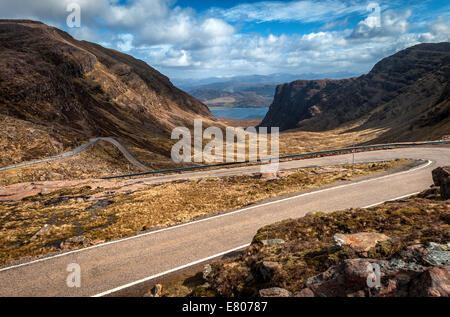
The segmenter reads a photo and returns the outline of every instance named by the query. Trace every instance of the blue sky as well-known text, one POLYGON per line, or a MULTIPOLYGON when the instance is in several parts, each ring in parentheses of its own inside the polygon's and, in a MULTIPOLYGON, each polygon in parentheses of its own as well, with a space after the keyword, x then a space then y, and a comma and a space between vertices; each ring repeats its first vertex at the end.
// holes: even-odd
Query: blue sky
POLYGON ((76 38, 96 42, 132 55, 145 61, 171 78, 197 78, 280 73, 303 74, 307 73, 326 74, 341 72, 360 74, 368 72, 378 60, 417 43, 450 41, 450 5, 447 1, 415 0, 411 1, 313 0, 280 1, 234 0, 98 0, 94 1, 82 0, 15 0, 0 2, 0 18, 29 18, 39 20, 67 31, 76 38), (68 3, 78 3, 81 10, 81 27, 71 28, 66 24, 68 3))

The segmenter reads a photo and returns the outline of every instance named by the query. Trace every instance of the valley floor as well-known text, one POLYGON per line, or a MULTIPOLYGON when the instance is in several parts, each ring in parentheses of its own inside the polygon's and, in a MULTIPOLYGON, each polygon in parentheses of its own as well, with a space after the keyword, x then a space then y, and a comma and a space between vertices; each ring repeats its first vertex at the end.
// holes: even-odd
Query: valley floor
MULTIPOLYGON (((18 183, 45 181, 67 181, 137 173, 145 171, 129 163, 118 149, 106 142, 100 141, 99 143, 72 157, 49 162, 2 171, 0 171, 0 187, 18 183)), ((30 123, 15 119, 3 117, 2 127, 8 132, 0 136, 0 157, 1 167, 5 166, 54 156, 66 152, 75 147, 88 142, 79 140, 76 146, 70 146, 67 140, 59 141, 53 138, 50 129, 36 126, 30 123)), ((353 131, 354 125, 325 132, 288 131, 280 133, 280 155, 287 155, 342 148, 369 142, 382 134, 385 130, 381 129, 373 129, 361 131, 353 131)), ((125 143, 129 151, 141 162, 153 169, 167 169, 179 167, 168 157, 125 143)), ((244 120, 222 119, 221 124, 236 127, 256 126, 260 120, 244 120)), ((248 144, 241 144, 237 146, 248 148, 248 144)))

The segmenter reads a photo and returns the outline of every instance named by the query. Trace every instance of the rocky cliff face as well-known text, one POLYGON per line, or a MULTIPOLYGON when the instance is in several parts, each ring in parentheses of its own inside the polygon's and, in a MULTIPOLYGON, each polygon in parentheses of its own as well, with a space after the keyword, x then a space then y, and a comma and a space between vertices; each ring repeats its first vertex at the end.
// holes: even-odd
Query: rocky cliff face
POLYGON ((388 126, 392 130, 382 137, 386 139, 412 139, 426 135, 430 138, 450 133, 449 111, 450 107, 449 90, 450 66, 450 43, 440 43, 436 44, 421 44, 402 51, 379 62, 369 74, 356 78, 340 80, 326 80, 298 81, 278 86, 273 103, 261 126, 278 126, 283 130, 298 128, 311 131, 318 131, 335 128, 343 124, 356 120, 364 120, 364 124, 359 128, 388 126))
MULTIPOLYGON (((115 136, 136 147, 166 155, 171 147, 164 141, 170 139, 170 132, 174 126, 192 126, 195 117, 203 117, 206 121, 214 120, 207 107, 196 99, 172 85, 169 79, 142 61, 125 54, 88 42, 75 40, 67 33, 39 22, 16 20, 0 20, 0 114, 32 125, 35 131, 45 131, 52 142, 62 142, 64 147, 71 146, 73 142, 83 142, 91 137, 106 136, 115 136)), ((38 157, 47 153, 38 153, 38 157)))

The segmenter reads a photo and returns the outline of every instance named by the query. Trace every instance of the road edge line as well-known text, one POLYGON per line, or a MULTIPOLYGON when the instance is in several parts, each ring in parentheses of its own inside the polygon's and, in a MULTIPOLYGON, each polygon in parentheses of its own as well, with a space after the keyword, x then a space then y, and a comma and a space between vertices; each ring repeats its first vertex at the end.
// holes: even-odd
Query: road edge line
POLYGON ((171 273, 193 266, 212 259, 234 252, 248 247, 252 244, 249 243, 217 254, 180 266, 173 269, 169 270, 135 281, 115 288, 92 296, 90 297, 101 297, 118 292, 119 291, 151 280, 171 273))

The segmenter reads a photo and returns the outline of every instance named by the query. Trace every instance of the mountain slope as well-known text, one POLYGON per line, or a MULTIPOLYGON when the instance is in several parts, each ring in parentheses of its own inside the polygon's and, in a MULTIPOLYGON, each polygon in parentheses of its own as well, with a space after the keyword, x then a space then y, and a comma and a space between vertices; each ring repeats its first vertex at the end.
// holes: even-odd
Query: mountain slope
MULTIPOLYGON (((215 120, 206 106, 191 96, 172 85, 169 79, 145 63, 130 56, 89 42, 75 40, 67 33, 39 22, 20 20, 0 20, 0 110, 0 114, 9 118, 3 120, 4 124, 13 121, 14 128, 1 143, 20 149, 14 160, 18 161, 46 156, 51 152, 58 152, 84 142, 93 137, 117 137, 131 147, 163 156, 170 155, 170 131, 177 126, 192 127, 194 118, 201 117, 208 122, 215 120), (42 137, 38 142, 27 132, 19 131, 23 126, 34 131, 42 137), (26 135, 27 139, 20 139, 18 135, 26 135), (13 142, 21 142, 21 146, 15 146, 13 142)), ((8 157, 2 157, 0 164, 5 165, 9 164, 8 157)))
POLYGON ((283 130, 298 128, 310 131, 321 131, 331 129, 356 120, 363 120, 358 129, 378 127, 386 128, 390 130, 380 137, 377 141, 408 140, 436 138, 450 133, 449 111, 450 107, 449 93, 450 63, 450 43, 439 43, 437 44, 421 44, 402 51, 379 62, 369 74, 356 78, 337 80, 294 81, 277 87, 274 101, 269 112, 263 121, 261 126, 278 126, 283 130))

